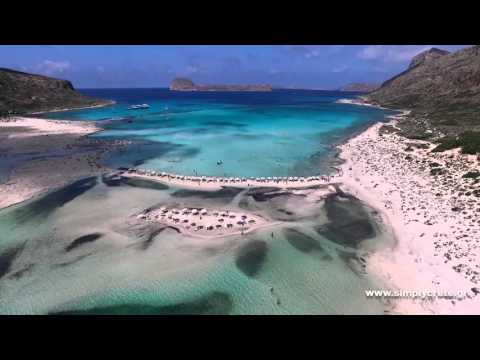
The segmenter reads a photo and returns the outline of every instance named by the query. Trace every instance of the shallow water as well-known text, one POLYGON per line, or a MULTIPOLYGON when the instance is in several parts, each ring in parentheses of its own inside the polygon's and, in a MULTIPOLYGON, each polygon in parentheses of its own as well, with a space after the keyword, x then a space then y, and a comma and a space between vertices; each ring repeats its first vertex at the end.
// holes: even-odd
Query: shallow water
MULTIPOLYGON (((322 201, 312 201, 301 191, 276 191, 271 188, 238 189, 231 187, 212 192, 181 189, 142 179, 127 179, 105 175, 84 179, 33 200, 0 211, 0 314, 377 314, 382 314, 387 305, 376 299, 365 299, 364 289, 384 287, 374 276, 365 273, 365 255, 391 244, 390 232, 376 221, 375 213, 353 198, 338 193, 322 201), (141 211, 164 205, 178 208, 197 207, 255 213, 279 224, 246 234, 208 240, 182 235, 177 228, 139 222, 136 216, 141 211)), ((131 147, 108 158, 110 167, 133 166, 187 174, 241 176, 264 176, 307 175, 329 172, 335 152, 331 147, 373 121, 384 119, 386 113, 377 109, 333 103, 345 93, 318 91, 275 91, 271 93, 176 93, 163 89, 85 90, 88 95, 116 100, 118 105, 103 108, 47 114, 45 116, 63 119, 98 120, 106 129, 95 137, 135 139, 131 147), (138 103, 150 103, 150 110, 128 111, 127 106, 138 103)))
MULTIPOLYGON (((270 216, 279 209, 292 210, 304 199, 292 194, 257 201, 245 191, 234 196, 228 191, 214 193, 190 192, 179 197, 177 188, 154 189, 149 186, 130 186, 122 181, 116 186, 109 186, 100 178, 88 179, 30 202, 0 211, 0 314, 88 313, 111 314, 337 314, 354 313, 382 313, 386 305, 374 300, 364 298, 363 289, 375 286, 374 280, 362 272, 358 257, 387 243, 388 237, 380 229, 373 238, 357 242, 354 247, 345 246, 318 234, 314 227, 333 221, 327 215, 324 202, 303 204, 302 213, 295 214, 295 220, 242 236, 234 236, 209 240, 184 236, 171 228, 160 231, 154 226, 137 223, 136 214, 146 208, 164 205, 181 207, 200 202, 207 208, 225 208, 242 211, 238 206, 242 199, 263 216, 270 216)), ((353 213, 365 211, 353 206, 353 213)))
POLYGON ((266 176, 309 175, 329 172, 327 158, 332 152, 331 145, 338 143, 373 121, 382 120, 387 112, 375 108, 335 103, 337 99, 352 96, 346 93, 323 91, 282 90, 262 93, 204 93, 172 92, 165 89, 118 89, 114 90, 84 90, 89 95, 117 100, 117 104, 110 107, 46 114, 46 117, 96 120, 104 124, 106 131, 94 135, 100 137, 137 139, 139 143, 109 159, 111 166, 119 166, 126 163, 140 167, 190 175, 239 176, 266 176), (136 103, 149 103, 152 108, 145 110, 127 110, 128 106, 136 103))

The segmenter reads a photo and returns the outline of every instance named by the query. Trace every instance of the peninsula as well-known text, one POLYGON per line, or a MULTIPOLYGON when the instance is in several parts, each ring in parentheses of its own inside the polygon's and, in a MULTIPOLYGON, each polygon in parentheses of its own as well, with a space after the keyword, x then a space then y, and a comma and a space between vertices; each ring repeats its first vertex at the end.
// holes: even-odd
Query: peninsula
POLYGON ((41 75, 27 73, 4 68, 0 68, 0 115, 33 113, 33 112, 56 111, 77 108, 96 107, 109 105, 114 103, 114 101, 90 98, 76 91, 70 81, 58 79, 41 75))

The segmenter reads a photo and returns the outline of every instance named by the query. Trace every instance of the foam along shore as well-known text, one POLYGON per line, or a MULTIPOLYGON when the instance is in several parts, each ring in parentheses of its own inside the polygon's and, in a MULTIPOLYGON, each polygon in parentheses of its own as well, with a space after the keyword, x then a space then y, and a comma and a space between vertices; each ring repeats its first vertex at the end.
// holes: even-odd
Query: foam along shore
POLYGON ((219 177, 197 176, 189 176, 132 168, 127 169, 122 169, 119 174, 126 177, 137 177, 146 178, 164 183, 164 184, 188 188, 200 188, 208 190, 217 190, 227 185, 241 188, 258 187, 265 187, 267 186, 285 188, 303 188, 329 184, 335 176, 329 175, 323 175, 304 177, 219 177))
POLYGON ((8 173, 4 182, 0 182, 0 208, 10 206, 55 188, 63 186, 74 180, 104 172, 105 168, 102 164, 103 154, 119 146, 127 145, 124 141, 107 142, 103 140, 86 138, 86 136, 103 130, 91 122, 50 120, 37 118, 23 117, 0 119, 0 145, 7 150, 2 152, 2 159, 12 164, 12 168, 8 173))
MULTIPOLYGON (((378 211, 385 222, 392 226, 396 239, 395 247, 376 252, 369 257, 367 271, 377 275, 397 290, 416 291, 431 291, 437 294, 458 295, 450 298, 416 299, 397 299, 393 313, 420 314, 480 314, 480 304, 478 294, 480 290, 480 182, 464 175, 480 170, 478 157, 471 155, 461 155, 458 149, 441 153, 431 151, 434 145, 424 141, 407 139, 393 132, 378 132, 383 124, 377 123, 362 133, 340 146, 340 157, 346 161, 341 167, 343 171, 338 181, 342 183, 341 188, 367 203, 378 211)), ((388 125, 396 127, 397 115, 388 125)))
POLYGON ((334 102, 342 104, 347 104, 372 107, 386 110, 388 109, 379 105, 373 104, 372 104, 360 98, 355 98, 351 99, 339 99, 334 102))
POLYGON ((241 213, 228 210, 197 208, 187 208, 179 209, 175 208, 159 207, 161 208, 140 213, 136 217, 140 220, 157 222, 176 229, 183 233, 194 237, 211 238, 235 235, 242 235, 264 227, 277 224, 260 216, 251 214, 246 212, 241 213))

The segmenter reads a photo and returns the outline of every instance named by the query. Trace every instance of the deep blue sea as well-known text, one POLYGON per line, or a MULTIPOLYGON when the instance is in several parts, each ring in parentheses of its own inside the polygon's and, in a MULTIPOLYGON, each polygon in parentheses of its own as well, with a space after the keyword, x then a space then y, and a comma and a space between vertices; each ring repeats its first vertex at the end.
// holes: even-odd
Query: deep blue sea
POLYGON ((332 146, 374 121, 385 119, 386 112, 378 109, 353 105, 334 103, 337 99, 356 96, 346 92, 302 90, 277 90, 269 92, 173 92, 166 89, 96 89, 81 91, 85 94, 93 97, 115 100, 118 104, 108 107, 44 114, 50 118, 65 119, 94 120, 105 124, 105 131, 94 136, 105 138, 125 138, 138 140, 138 144, 128 151, 116 155, 109 160, 113 166, 136 165, 140 167, 189 175, 238 176, 268 176, 311 175, 328 172, 326 159, 332 154, 332 146), (148 103, 152 108, 143 110, 127 110, 130 105, 148 103))

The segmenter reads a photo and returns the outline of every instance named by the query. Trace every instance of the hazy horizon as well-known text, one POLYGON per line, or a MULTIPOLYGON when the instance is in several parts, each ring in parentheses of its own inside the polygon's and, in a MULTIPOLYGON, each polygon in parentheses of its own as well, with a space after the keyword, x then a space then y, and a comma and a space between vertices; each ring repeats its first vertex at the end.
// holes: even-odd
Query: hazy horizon
POLYGON ((202 84, 269 84, 277 88, 333 90, 354 82, 379 84, 402 71, 407 67, 412 57, 432 47, 453 51, 466 47, 466 45, 267 45, 263 46, 231 45, 188 45, 182 46, 162 45, 154 46, 48 45, 8 45, 0 46, 0 67, 55 77, 71 81, 76 89, 124 88, 166 88, 174 77, 185 77, 202 84))

